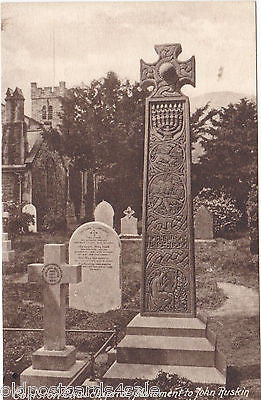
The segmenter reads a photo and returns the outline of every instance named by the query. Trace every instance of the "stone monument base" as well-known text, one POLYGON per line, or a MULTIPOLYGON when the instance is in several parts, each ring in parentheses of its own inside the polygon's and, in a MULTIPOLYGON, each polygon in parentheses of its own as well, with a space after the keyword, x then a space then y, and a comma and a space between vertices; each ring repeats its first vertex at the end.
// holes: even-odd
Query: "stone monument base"
POLYGON ((157 374, 160 370, 170 373, 176 374, 197 383, 215 383, 224 385, 226 382, 226 363, 223 354, 217 350, 216 341, 216 336, 212 331, 207 328, 206 321, 198 318, 183 318, 149 317, 138 314, 129 324, 127 327, 126 335, 118 345, 116 361, 105 374, 103 379, 110 382, 128 380, 138 378, 147 380, 155 378, 157 374))
POLYGON ((77 361, 69 370, 63 371, 47 370, 43 370, 33 369, 33 365, 29 367, 21 373, 20 378, 20 384, 26 383, 27 385, 39 387, 44 386, 50 387, 51 386, 56 386, 60 383, 63 385, 67 385, 77 374, 83 366, 85 364, 84 361, 77 361))
POLYGON ((118 237, 120 237, 122 250, 121 253, 123 266, 129 263, 141 263, 142 241, 142 237, 139 235, 122 235, 122 234, 118 237))
POLYGON ((125 240, 123 239, 131 240, 129 239, 136 240, 142 240, 142 239, 141 235, 135 234, 120 234, 119 236, 122 241, 122 239, 125 240))
POLYGON ((42 370, 54 370, 65 371, 70 369, 76 361, 76 350, 74 346, 66 346, 64 350, 59 351, 55 351, 45 350, 43 347, 34 352, 32 356, 32 361, 33 369, 42 370))
POLYGON ((62 350, 47 350, 43 347, 35 351, 32 355, 32 365, 22 372, 20 376, 20 383, 38 387, 41 386, 49 386, 61 384, 68 384, 76 375, 84 365, 84 361, 76 361, 76 350, 74 346, 67 346, 62 350))

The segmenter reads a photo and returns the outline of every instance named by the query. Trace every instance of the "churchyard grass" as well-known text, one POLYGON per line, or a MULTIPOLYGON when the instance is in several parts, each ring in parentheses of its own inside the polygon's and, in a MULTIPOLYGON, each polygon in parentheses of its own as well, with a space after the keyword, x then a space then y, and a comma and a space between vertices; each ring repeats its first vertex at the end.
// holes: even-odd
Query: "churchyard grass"
MULTIPOLYGON (((215 243, 196 243, 195 257, 196 261, 197 293, 198 308, 206 311, 217 308, 227 299, 222 290, 217 288, 216 282, 228 282, 252 288, 258 289, 258 267, 249 250, 249 240, 247 234, 235 240, 218 238, 215 243)), ((43 247, 45 243, 68 243, 71 234, 58 234, 39 233, 29 234, 15 240, 13 246, 16 252, 16 263, 7 273, 6 268, 3 275, 3 327, 17 327, 42 328, 42 291, 39 285, 26 283, 26 268, 29 263, 43 262, 43 247)), ((259 329, 259 316, 252 317, 244 316, 234 316, 231 310, 231 316, 211 318, 210 325, 218 335, 218 344, 227 357, 228 365, 233 366, 231 374, 235 374, 235 379, 241 379, 240 386, 244 385, 255 391, 260 387, 257 382, 259 355, 258 349, 259 343, 258 333, 259 329)), ((126 310, 117 310, 99 314, 94 314, 73 309, 68 310, 66 316, 66 329, 93 329, 112 330, 115 323, 121 328, 120 339, 124 334, 124 328, 139 309, 139 293, 140 265, 136 263, 127 264, 123 266, 123 306, 126 310)), ((37 349, 42 342, 42 333, 38 332, 17 333, 13 332, 4 332, 4 363, 5 381, 8 385, 12 380, 17 380, 17 375, 31 363, 30 357, 32 352, 37 349)), ((89 351, 97 351, 108 336, 97 334, 83 334, 67 333, 67 342, 76 346, 81 357, 88 357, 89 351)), ((98 373, 105 369, 98 367, 98 373)))

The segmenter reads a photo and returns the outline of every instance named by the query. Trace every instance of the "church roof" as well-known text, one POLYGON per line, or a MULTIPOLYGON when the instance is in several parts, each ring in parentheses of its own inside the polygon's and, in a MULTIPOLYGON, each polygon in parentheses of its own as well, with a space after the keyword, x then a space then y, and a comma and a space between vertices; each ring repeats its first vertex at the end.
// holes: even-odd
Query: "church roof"
POLYGON ((38 137, 34 144, 25 161, 25 164, 31 164, 34 160, 43 143, 43 139, 40 135, 40 137, 38 137))
POLYGON ((28 130, 33 129, 42 129, 43 127, 43 125, 39 122, 31 117, 24 115, 24 119, 27 126, 27 128, 28 130))

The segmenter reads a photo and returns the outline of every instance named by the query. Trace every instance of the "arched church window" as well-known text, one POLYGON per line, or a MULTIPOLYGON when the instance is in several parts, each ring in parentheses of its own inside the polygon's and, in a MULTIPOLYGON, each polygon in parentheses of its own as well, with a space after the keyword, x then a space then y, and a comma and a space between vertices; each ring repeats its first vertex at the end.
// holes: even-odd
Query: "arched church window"
POLYGON ((51 120, 53 117, 53 108, 50 104, 48 107, 48 120, 51 120))
POLYGON ((47 117, 47 114, 46 107, 45 104, 42 108, 42 118, 44 121, 47 117))

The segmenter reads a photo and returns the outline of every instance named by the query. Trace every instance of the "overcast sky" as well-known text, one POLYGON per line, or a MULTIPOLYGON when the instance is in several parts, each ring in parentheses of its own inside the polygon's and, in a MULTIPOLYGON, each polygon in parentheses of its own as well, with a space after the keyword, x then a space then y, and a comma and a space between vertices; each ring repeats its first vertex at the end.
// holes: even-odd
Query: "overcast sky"
POLYGON ((179 57, 182 61, 196 55, 196 89, 186 86, 182 91, 192 97, 208 92, 221 91, 230 91, 254 95, 256 82, 255 1, 238 1, 172 2, 132 2, 34 3, 14 3, 2 4, 2 17, 5 21, 2 37, 2 96, 9 86, 13 89, 17 86, 21 88, 26 98, 26 112, 30 115, 30 82, 37 82, 39 87, 57 85, 62 80, 66 81, 68 87, 102 77, 110 70, 115 71, 122 78, 128 78, 132 80, 139 80, 139 65, 141 57, 146 62, 154 62, 158 59, 154 49, 154 44, 173 43, 181 43, 183 51, 179 57))

